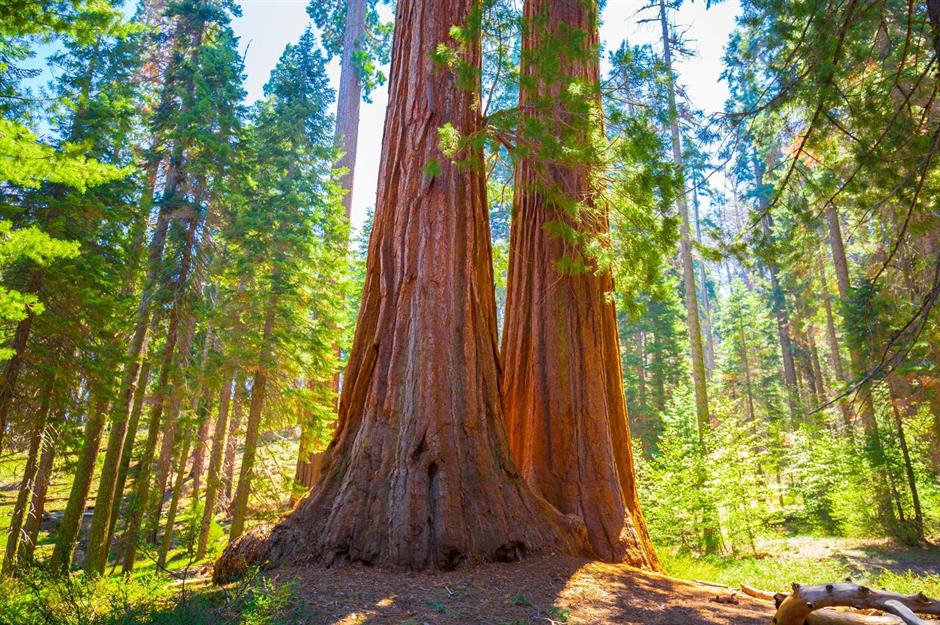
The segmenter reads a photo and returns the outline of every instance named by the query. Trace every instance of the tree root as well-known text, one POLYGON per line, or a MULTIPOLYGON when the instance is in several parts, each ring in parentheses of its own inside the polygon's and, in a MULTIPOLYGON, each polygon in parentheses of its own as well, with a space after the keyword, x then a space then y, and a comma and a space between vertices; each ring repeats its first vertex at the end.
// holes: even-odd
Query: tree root
POLYGON ((928 625, 915 614, 940 615, 940 601, 928 598, 924 594, 908 595, 870 589, 864 586, 846 582, 816 586, 793 585, 793 592, 787 596, 778 596, 777 612, 773 620, 774 625, 847 625, 855 624, 876 625, 904 624, 909 625, 928 625), (892 616, 877 616, 834 610, 835 607, 848 607, 860 610, 874 609, 892 616))
POLYGON ((212 575, 212 581, 216 584, 226 584, 240 578, 252 567, 265 568, 270 550, 269 538, 271 530, 271 526, 263 526, 252 529, 227 546, 223 553, 214 564, 212 575))

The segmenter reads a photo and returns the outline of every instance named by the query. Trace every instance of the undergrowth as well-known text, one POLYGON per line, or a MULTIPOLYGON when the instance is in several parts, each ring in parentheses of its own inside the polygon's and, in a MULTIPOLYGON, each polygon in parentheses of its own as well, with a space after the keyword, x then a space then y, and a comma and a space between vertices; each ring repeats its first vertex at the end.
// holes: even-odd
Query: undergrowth
POLYGON ((301 609, 291 585, 275 583, 256 573, 248 575, 236 586, 226 589, 211 587, 195 587, 171 583, 165 575, 148 574, 129 577, 107 577, 92 579, 82 575, 56 576, 40 570, 35 570, 24 577, 0 581, 0 625, 281 625, 301 609))

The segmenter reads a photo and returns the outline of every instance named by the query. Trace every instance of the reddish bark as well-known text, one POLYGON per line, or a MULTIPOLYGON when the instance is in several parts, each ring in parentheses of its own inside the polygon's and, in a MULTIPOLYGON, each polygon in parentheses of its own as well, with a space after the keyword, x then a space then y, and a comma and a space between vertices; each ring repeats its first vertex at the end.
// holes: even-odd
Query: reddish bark
MULTIPOLYGON (((254 533, 229 547, 216 565, 216 581, 228 579, 250 561, 265 555, 274 564, 311 561, 331 565, 355 561, 415 568, 453 568, 465 562, 512 559, 541 550, 579 552, 585 549, 583 528, 574 517, 564 517, 526 486, 510 458, 499 386, 495 304, 483 169, 445 162, 438 145, 437 129, 447 122, 464 135, 481 129, 479 87, 472 91, 458 86, 456 76, 431 58, 440 43, 455 44, 449 33, 454 25, 463 26, 479 6, 478 0, 400 0, 397 4, 396 28, 377 202, 361 310, 341 398, 339 428, 325 455, 323 475, 317 485, 275 529, 259 551, 254 533)), ((471 68, 480 68, 480 37, 470 37, 459 52, 471 68)), ((477 165, 482 156, 475 148, 462 156, 477 165)))
MULTIPOLYGON (((549 222, 561 220, 574 230, 593 236, 605 236, 609 227, 605 209, 594 207, 590 168, 522 159, 517 164, 503 346, 504 369, 503 388, 512 450, 525 478, 562 512, 582 516, 595 554, 604 559, 656 569, 657 561, 638 503, 622 379, 615 307, 606 295, 614 290, 610 271, 597 272, 591 259, 579 258, 590 267, 577 273, 557 271, 556 264, 563 257, 581 256, 578 248, 547 229, 549 222), (583 203, 576 213, 551 198, 560 191, 570 200, 583 203)), ((575 128, 591 123, 558 106, 558 92, 564 93, 570 81, 581 81, 599 88, 597 5, 579 0, 528 0, 523 11, 527 27, 523 40, 523 84, 529 79, 533 89, 522 89, 519 108, 528 116, 538 116, 541 128, 575 128), (563 79, 548 83, 540 79, 540 58, 552 41, 573 30, 586 34, 585 49, 559 58, 563 79)), ((588 141, 586 128, 580 140, 588 141)))

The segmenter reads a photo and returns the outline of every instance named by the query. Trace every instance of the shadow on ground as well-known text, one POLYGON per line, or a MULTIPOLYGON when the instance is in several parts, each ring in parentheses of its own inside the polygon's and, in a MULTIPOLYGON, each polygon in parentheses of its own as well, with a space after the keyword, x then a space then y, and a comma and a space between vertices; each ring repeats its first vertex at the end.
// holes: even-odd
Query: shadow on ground
POLYGON ((662 625, 703 625, 708 624, 767 625, 773 616, 771 605, 740 596, 736 605, 714 602, 716 589, 648 573, 624 566, 592 562, 565 556, 546 556, 509 564, 488 564, 445 573, 429 574, 398 572, 362 567, 335 569, 301 568, 276 571, 277 582, 293 584, 296 610, 292 608, 290 622, 311 625, 521 625, 559 623, 600 625, 629 624, 662 625))

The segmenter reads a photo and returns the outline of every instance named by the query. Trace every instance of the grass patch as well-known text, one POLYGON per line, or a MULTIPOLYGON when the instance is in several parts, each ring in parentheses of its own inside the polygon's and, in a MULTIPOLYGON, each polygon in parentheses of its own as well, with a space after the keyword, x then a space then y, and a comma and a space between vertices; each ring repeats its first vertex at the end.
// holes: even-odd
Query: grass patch
POLYGON ((823 558, 792 555, 781 557, 777 555, 738 556, 696 556, 674 548, 659 548, 658 553, 665 570, 669 575, 683 579, 714 582, 737 588, 744 584, 773 592, 789 592, 792 583, 809 584, 822 584, 849 578, 858 583, 908 594, 922 592, 932 597, 940 597, 940 574, 911 571, 893 571, 885 568, 873 567, 860 571, 857 566, 852 566, 843 559, 832 557, 823 558))

